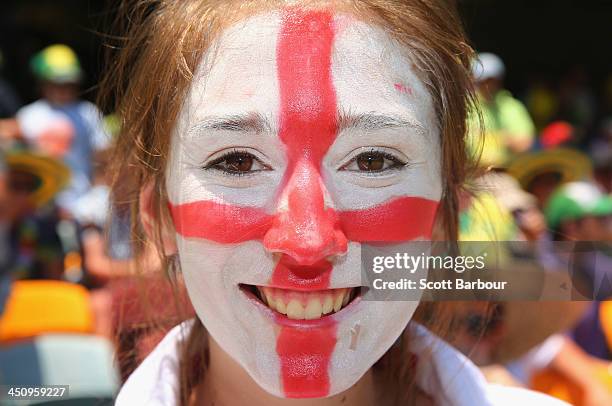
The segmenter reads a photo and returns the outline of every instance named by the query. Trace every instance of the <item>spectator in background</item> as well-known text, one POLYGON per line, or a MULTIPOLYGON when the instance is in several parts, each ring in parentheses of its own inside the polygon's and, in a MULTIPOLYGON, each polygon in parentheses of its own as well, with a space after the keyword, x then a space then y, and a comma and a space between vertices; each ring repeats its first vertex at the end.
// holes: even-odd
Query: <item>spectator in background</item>
POLYGON ((489 53, 481 53, 473 65, 473 75, 476 81, 479 104, 478 108, 482 114, 483 122, 483 129, 478 125, 477 114, 472 114, 470 118, 470 144, 476 156, 480 148, 479 135, 483 135, 480 165, 485 166, 504 167, 508 161, 516 154, 526 151, 533 145, 535 128, 532 120, 524 105, 503 88, 503 80, 505 73, 505 66, 501 59, 496 55, 489 53))
POLYGON ((546 217, 550 227, 565 239, 576 241, 610 241, 610 232, 608 220, 612 213, 612 196, 605 195, 591 182, 572 182, 565 185, 555 192, 549 201, 545 210, 546 217))
POLYGON ((556 264, 544 260, 543 265, 553 265, 563 269, 573 268, 575 276, 584 278, 590 287, 592 292, 599 292, 599 298, 605 298, 612 297, 612 254, 605 249, 605 243, 612 241, 612 196, 605 195, 591 182, 571 182, 560 187, 550 198, 545 209, 545 215, 554 241, 570 241, 590 244, 598 242, 602 245, 596 245, 585 255, 576 255, 568 257, 571 253, 562 253, 556 256, 556 264))
POLYGON ((42 155, 20 150, 7 152, 5 157, 7 166, 7 186, 3 200, 2 219, 7 228, 9 247, 5 265, 14 279, 61 279, 63 275, 64 255, 62 243, 58 230, 57 212, 51 202, 56 193, 65 185, 69 175, 68 168, 59 161, 42 155))
POLYGON ((546 225, 544 216, 538 206, 538 202, 536 197, 524 191, 517 180, 507 173, 496 172, 492 172, 481 178, 482 187, 491 192, 497 201, 499 205, 512 214, 517 233, 512 239, 521 241, 534 242, 538 241, 546 231, 546 225))
POLYGON ((41 99, 20 109, 16 116, 23 137, 41 150, 64 161, 71 171, 71 183, 57 198, 58 205, 68 214, 72 214, 73 206, 77 199, 88 191, 91 185, 92 163, 96 151, 105 150, 110 140, 104 129, 101 114, 94 104, 79 99, 79 87, 83 74, 76 54, 67 45, 51 45, 34 56, 31 61, 31 67, 36 78, 40 81, 41 99))
MULTIPOLYGON (((612 294, 609 275, 612 269, 612 256, 604 250, 598 250, 612 240, 610 229, 612 210, 612 197, 602 194, 592 182, 568 182, 557 189, 546 204, 545 214, 548 225, 552 231, 551 238, 556 241, 578 243, 592 244, 592 249, 582 252, 568 248, 567 244, 554 245, 550 243, 541 245, 542 264, 549 270, 562 270, 573 275, 573 288, 582 293, 596 293, 595 297, 599 299, 609 298, 612 294), (588 289, 582 288, 583 284, 589 285, 588 289), (591 242, 600 242, 599 247, 591 242)), ((566 400, 573 404, 588 406, 609 405, 612 401, 612 382, 609 378, 608 362, 611 352, 606 333, 599 323, 600 301, 593 301, 585 318, 574 327, 568 337, 553 336, 513 366, 524 371, 546 368, 544 372, 531 378, 534 388, 551 394, 555 392, 567 394, 566 400)))
POLYGON ((554 191, 562 184, 591 178, 593 170, 589 157, 577 150, 563 147, 545 149, 523 154, 512 161, 507 168, 507 172, 516 179, 524 190, 535 196, 539 208, 543 209, 554 191))
POLYGON ((128 237, 130 228, 129 213, 124 207, 113 205, 110 188, 111 182, 109 166, 110 154, 100 154, 94 168, 93 185, 87 193, 80 197, 74 206, 74 214, 83 231, 81 236, 86 270, 90 280, 89 287, 102 287, 111 281, 135 275, 134 266, 131 250, 131 242, 128 237), (119 230, 125 234, 117 235, 119 230))

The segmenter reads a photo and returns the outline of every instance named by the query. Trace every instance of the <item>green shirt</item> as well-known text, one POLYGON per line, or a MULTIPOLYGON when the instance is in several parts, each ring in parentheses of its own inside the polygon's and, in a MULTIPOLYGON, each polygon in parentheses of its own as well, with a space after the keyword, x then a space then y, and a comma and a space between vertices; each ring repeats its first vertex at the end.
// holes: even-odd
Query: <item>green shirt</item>
POLYGON ((479 108, 482 115, 484 128, 479 132, 477 116, 472 112, 469 117, 468 125, 469 131, 468 145, 472 154, 478 154, 481 150, 480 160, 481 166, 490 166, 503 167, 512 156, 512 152, 507 145, 508 141, 533 140, 535 131, 533 122, 525 106, 511 95, 507 90, 501 90, 495 95, 492 102, 488 103, 479 96, 479 108), (482 134, 483 138, 481 140, 478 134, 482 134))

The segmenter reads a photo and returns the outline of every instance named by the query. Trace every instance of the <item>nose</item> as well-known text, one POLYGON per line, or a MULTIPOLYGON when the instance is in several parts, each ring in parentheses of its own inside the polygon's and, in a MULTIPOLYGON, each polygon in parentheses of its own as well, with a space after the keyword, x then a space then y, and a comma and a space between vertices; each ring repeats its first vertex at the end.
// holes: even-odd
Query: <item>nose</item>
POLYGON ((319 170, 312 164, 308 162, 301 162, 294 167, 279 197, 277 212, 271 227, 264 237, 264 246, 268 251, 281 253, 288 256, 299 265, 313 265, 331 256, 340 255, 346 253, 348 241, 341 229, 337 214, 331 207, 326 207, 325 200, 325 187, 319 170))

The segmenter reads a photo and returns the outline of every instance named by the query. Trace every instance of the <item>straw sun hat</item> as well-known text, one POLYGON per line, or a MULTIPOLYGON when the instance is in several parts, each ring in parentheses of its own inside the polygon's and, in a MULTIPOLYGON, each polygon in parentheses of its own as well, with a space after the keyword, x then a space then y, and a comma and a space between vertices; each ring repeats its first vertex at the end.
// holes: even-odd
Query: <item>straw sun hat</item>
POLYGON ((539 151, 522 155, 513 160, 507 168, 507 172, 515 178, 521 185, 524 189, 528 189, 532 181, 538 176, 549 173, 555 173, 560 175, 560 183, 564 183, 582 180, 590 177, 592 173, 592 165, 588 156, 576 150, 565 148, 558 148, 554 149, 539 151))
POLYGON ((30 198, 35 207, 42 207, 52 199, 68 182, 70 178, 70 171, 64 164, 57 160, 41 154, 23 151, 7 152, 5 156, 6 165, 11 172, 29 175, 28 181, 31 195, 30 198))

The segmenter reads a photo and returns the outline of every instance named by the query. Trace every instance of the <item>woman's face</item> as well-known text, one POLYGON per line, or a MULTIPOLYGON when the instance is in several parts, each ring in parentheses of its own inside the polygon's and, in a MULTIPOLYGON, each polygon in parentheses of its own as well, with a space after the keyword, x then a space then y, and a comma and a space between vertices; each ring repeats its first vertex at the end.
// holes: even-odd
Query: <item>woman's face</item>
POLYGON ((403 331, 418 302, 378 302, 360 300, 361 248, 371 242, 395 242, 429 238, 436 208, 441 195, 440 142, 432 100, 411 62, 412 53, 377 28, 346 15, 329 12, 288 9, 246 19, 225 30, 202 60, 174 131, 166 183, 177 236, 179 255, 188 291, 196 312, 216 342, 244 368, 261 387, 280 397, 325 397, 347 390, 384 354, 403 331))

